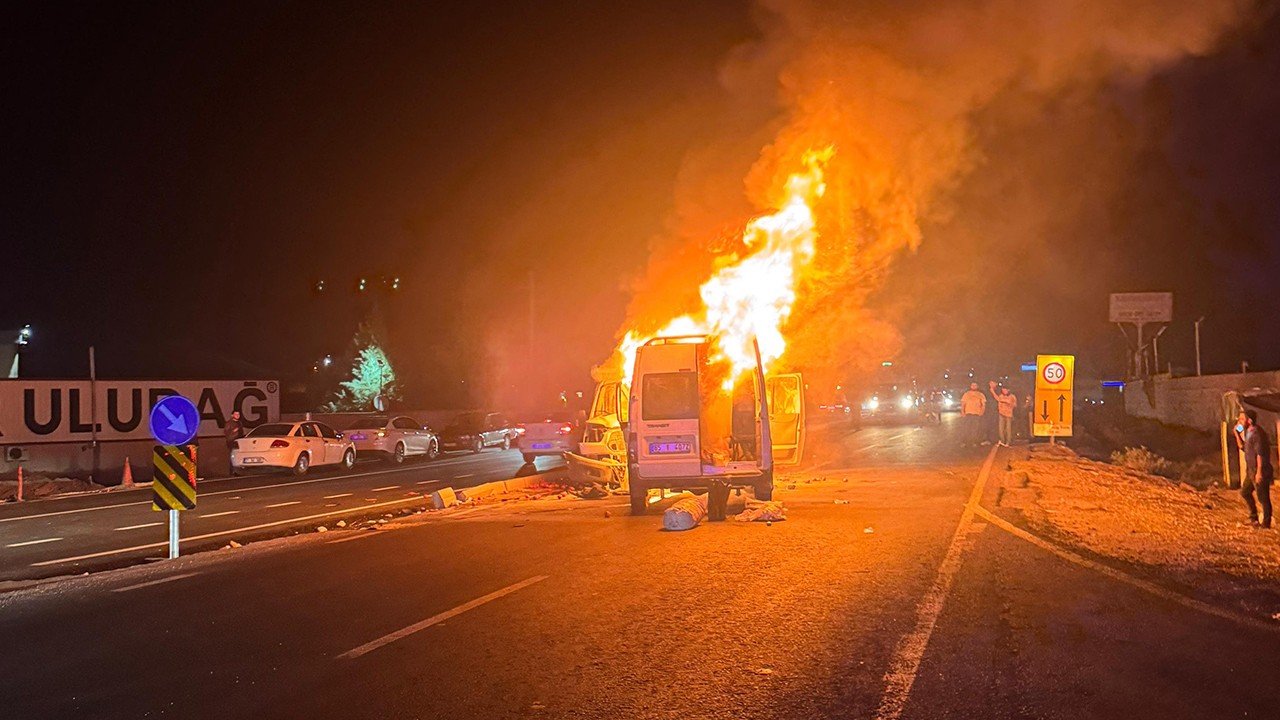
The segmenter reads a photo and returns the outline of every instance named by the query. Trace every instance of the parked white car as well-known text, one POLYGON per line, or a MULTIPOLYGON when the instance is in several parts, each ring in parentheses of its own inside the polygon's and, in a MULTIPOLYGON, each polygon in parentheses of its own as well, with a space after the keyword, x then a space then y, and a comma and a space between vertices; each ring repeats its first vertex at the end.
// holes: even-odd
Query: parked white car
POLYGON ((440 453, 439 437, 428 427, 407 416, 369 416, 354 420, 345 432, 360 455, 380 455, 397 464, 403 463, 407 457, 423 457, 428 460, 434 460, 440 453))
POLYGON ((269 423, 256 427, 244 438, 237 440, 231 452, 231 460, 233 475, 246 470, 277 468, 289 468, 296 475, 303 475, 313 466, 336 465, 348 470, 355 464, 356 450, 351 440, 328 425, 313 421, 293 423, 269 423))

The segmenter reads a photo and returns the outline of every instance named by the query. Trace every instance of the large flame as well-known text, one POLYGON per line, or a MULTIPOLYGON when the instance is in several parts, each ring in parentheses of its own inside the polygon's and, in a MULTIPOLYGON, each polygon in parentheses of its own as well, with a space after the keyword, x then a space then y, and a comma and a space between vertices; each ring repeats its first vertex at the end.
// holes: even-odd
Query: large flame
POLYGON ((740 376, 753 370, 756 363, 753 339, 758 343, 761 361, 768 373, 786 350, 785 327, 796 299, 797 280, 813 260, 817 235, 813 207, 824 191, 823 168, 835 150, 831 147, 806 152, 803 157, 804 170, 790 175, 784 186, 784 196, 776 211, 750 220, 742 235, 742 251, 724 259, 723 264, 699 289, 703 308, 694 314, 677 317, 654 332, 644 333, 631 329, 626 332, 615 355, 621 359, 623 377, 630 384, 637 349, 654 336, 704 335, 712 338, 711 362, 726 362, 730 370, 723 386, 729 391, 740 376))

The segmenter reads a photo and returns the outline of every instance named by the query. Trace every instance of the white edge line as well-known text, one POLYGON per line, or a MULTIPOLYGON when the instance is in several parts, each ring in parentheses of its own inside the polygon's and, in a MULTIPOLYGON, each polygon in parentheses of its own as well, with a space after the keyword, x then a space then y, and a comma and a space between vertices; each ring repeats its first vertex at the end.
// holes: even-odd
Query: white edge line
POLYGON ((165 578, 112 589, 112 592, 118 593, 161 584, 197 575, 200 573, 193 572, 175 575, 165 578))
POLYGON ((1168 589, 1154 583, 1138 578, 1106 565, 1088 559, 1051 543, 1000 518, 984 508, 978 507, 976 513, 1001 529, 1011 534, 1076 565, 1091 570, 1139 589, 1161 598, 1196 611, 1268 632, 1280 632, 1280 624, 1221 608, 1168 589))
POLYGON ((374 650, 473 609, 498 599, 546 579, 549 576, 542 575, 529 578, 475 599, 422 621, 408 626, 336 656, 339 659, 355 659, 374 650))
POLYGON ((874 716, 878 720, 897 720, 902 714, 916 679, 921 661, 960 566, 964 551, 969 545, 970 526, 995 459, 997 447, 993 446, 983 464, 934 581, 916 607, 916 623, 910 632, 902 638, 891 659, 885 675, 885 691, 874 716))
POLYGON ((380 531, 376 532, 368 531, 364 531, 350 536, 328 541, 325 544, 337 544, 370 537, 375 537, 385 533, 387 531, 380 531))
MULTIPOLYGON (((423 501, 422 497, 413 497, 384 502, 365 506, 316 514, 227 530, 208 533, 180 539, 184 542, 191 542, 225 536, 262 529, 350 513, 372 508, 423 501)), ((32 563, 31 567, 38 567, 78 561, 168 546, 166 541, 65 558, 32 563)))

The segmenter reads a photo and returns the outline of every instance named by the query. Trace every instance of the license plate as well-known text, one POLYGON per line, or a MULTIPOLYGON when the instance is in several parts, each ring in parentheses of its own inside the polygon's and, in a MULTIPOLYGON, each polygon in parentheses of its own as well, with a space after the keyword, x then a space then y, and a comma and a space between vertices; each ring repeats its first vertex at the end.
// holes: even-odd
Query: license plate
POLYGON ((692 451, 692 447, 691 443, 683 442, 667 442, 665 443, 649 443, 649 450, 650 454, 687 454, 692 451))
POLYGON ((532 449, 551 449, 552 446, 551 443, 540 443, 536 442, 532 444, 532 449))
POLYGON ((247 457, 243 459, 243 464, 259 464, 263 463, 263 459, 258 457, 247 457))

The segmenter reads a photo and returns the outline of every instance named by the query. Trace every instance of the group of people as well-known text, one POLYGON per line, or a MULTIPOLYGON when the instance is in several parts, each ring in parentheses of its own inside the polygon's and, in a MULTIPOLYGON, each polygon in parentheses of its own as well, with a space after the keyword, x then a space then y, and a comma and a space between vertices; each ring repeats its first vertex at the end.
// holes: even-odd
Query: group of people
MULTIPOLYGON (((987 395, 980 391, 978 382, 973 382, 960 399, 960 408, 964 443, 969 445, 990 444, 990 439, 986 436, 983 419, 987 410, 987 395)), ((1017 397, 1007 386, 999 385, 994 381, 989 381, 988 386, 989 392, 996 406, 997 418, 997 441, 1000 446, 1009 447, 1012 443, 1014 435, 1014 415, 1019 403, 1017 397)))
POLYGON ((1257 413, 1253 410, 1243 410, 1238 415, 1238 422, 1234 429, 1236 443, 1244 458, 1241 474, 1241 494, 1249 511, 1251 526, 1263 529, 1271 528, 1272 519, 1272 505, 1269 492, 1274 478, 1274 472, 1270 459, 1270 442, 1265 431, 1257 422, 1257 413))

